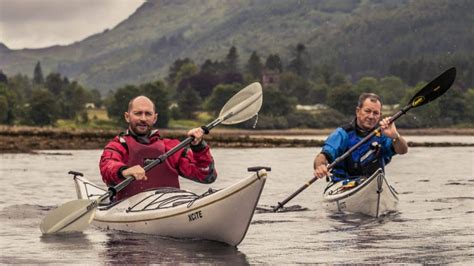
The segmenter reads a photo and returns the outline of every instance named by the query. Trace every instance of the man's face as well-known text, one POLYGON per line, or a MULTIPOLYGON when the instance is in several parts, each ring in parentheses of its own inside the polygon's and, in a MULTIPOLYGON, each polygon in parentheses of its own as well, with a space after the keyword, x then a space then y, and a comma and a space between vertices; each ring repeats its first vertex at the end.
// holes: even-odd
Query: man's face
POLYGON ((369 130, 373 129, 377 125, 380 120, 381 116, 381 104, 379 101, 373 102, 372 103, 371 99, 366 99, 363 103, 362 107, 357 107, 356 110, 356 114, 357 122, 358 126, 365 130, 369 130))
POLYGON ((152 130, 153 126, 157 119, 157 114, 154 109, 153 103, 147 98, 143 97, 139 97, 134 100, 132 105, 129 111, 124 113, 125 119, 129 124, 129 127, 135 134, 143 136, 148 134, 152 130))

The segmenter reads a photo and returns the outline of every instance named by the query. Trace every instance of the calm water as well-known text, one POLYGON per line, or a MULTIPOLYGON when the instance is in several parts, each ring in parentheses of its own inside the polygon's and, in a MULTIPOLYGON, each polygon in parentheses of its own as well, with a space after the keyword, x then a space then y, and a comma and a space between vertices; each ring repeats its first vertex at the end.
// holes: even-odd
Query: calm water
MULTIPOLYGON (((474 147, 458 148, 411 148, 408 155, 395 157, 387 169, 387 177, 400 194, 399 213, 378 219, 355 216, 332 215, 321 209, 321 197, 324 186, 323 182, 318 181, 286 205, 291 206, 299 205, 301 210, 278 213, 256 212, 245 239, 237 248, 210 241, 178 240, 146 235, 101 231, 92 227, 83 233, 64 236, 42 237, 38 226, 48 210, 76 198, 72 178, 66 174, 70 170, 82 171, 90 180, 99 182, 97 164, 101 151, 43 151, 39 154, 0 154, 0 175, 3 191, 0 197, 0 263, 70 263, 93 264, 116 263, 230 263, 234 264, 277 263, 455 263, 467 264, 474 262, 474 147)), ((272 167, 258 206, 265 209, 284 199, 312 177, 312 161, 319 148, 279 148, 275 149, 214 149, 213 153, 219 170, 219 179, 210 187, 223 188, 246 175, 247 166, 263 165, 272 167)), ((209 186, 192 183, 183 179, 182 186, 198 193, 205 192, 209 186)))

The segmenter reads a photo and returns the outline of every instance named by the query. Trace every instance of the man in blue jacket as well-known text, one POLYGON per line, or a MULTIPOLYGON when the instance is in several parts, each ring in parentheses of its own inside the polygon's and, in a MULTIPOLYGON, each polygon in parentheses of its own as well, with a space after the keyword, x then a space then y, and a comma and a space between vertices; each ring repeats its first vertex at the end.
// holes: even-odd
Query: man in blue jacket
POLYGON ((316 157, 314 161, 314 175, 319 178, 331 176, 332 181, 338 181, 346 179, 352 179, 364 176, 369 176, 379 168, 383 169, 385 165, 389 163, 393 155, 407 153, 408 147, 406 140, 399 134, 394 123, 388 124, 390 117, 381 119, 382 111, 382 103, 380 97, 372 93, 362 93, 359 98, 358 105, 356 109, 356 116, 352 123, 338 128, 328 137, 323 146, 321 151, 316 157), (375 129, 379 125, 381 126, 382 134, 373 136, 372 138, 357 149, 343 161, 335 165, 331 172, 327 169, 327 165, 343 154, 375 129))

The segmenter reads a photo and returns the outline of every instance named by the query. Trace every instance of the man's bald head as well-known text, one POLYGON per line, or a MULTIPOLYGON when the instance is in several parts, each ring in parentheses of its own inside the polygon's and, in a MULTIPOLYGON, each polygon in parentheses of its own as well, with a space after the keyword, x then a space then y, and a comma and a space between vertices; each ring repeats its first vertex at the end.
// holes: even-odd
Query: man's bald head
POLYGON ((148 97, 141 95, 130 100, 128 106, 128 112, 129 112, 133 109, 133 105, 136 104, 136 105, 151 104, 153 108, 153 112, 154 110, 156 113, 156 109, 154 104, 148 97))
POLYGON ((144 96, 139 96, 134 98, 129 102, 128 111, 124 113, 124 117, 129 125, 129 129, 137 135, 140 136, 144 136, 149 134, 157 120, 158 114, 156 113, 154 104, 148 97, 144 96))

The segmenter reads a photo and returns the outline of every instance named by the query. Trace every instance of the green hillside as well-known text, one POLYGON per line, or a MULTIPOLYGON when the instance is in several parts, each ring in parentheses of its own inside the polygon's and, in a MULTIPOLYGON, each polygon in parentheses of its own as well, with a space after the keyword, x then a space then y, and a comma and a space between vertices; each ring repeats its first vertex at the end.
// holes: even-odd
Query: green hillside
MULTIPOLYGON (((9 76, 18 73, 32 75, 36 62, 40 60, 44 73, 56 71, 90 88, 96 88, 103 93, 127 84, 139 84, 166 76, 169 67, 176 59, 188 57, 201 64, 205 59, 222 59, 232 45, 237 47, 242 65, 254 49, 263 57, 276 52, 284 59, 289 58, 297 43, 302 43, 308 48, 312 63, 316 65, 333 64, 349 77, 356 78, 364 75, 383 76, 394 72, 401 77, 408 74, 398 72, 407 70, 403 68, 404 61, 420 61, 434 69, 428 76, 456 60, 469 63, 473 57, 474 1, 465 0, 409 1, 369 0, 301 0, 297 1, 273 0, 262 1, 240 0, 206 0, 198 1, 172 0, 149 0, 127 19, 114 28, 67 46, 57 46, 41 49, 10 50, 0 44, 0 69, 9 76)), ((473 86, 471 70, 460 69, 460 77, 466 85, 473 86)))

